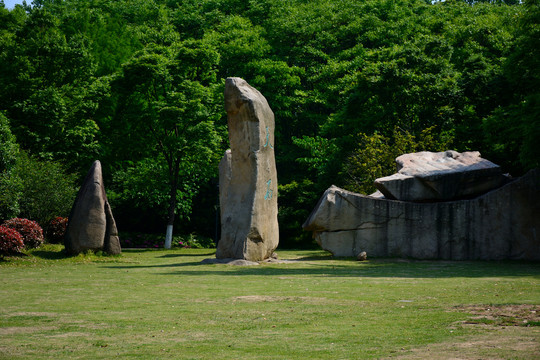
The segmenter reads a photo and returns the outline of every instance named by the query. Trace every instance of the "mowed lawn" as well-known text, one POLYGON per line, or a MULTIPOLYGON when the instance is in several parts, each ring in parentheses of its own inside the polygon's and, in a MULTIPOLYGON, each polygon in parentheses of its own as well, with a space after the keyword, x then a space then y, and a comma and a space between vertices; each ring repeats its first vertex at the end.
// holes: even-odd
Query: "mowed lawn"
POLYGON ((415 359, 540 359, 540 264, 528 262, 479 262, 413 261, 394 259, 369 259, 363 262, 333 258, 324 251, 278 251, 279 258, 291 261, 246 267, 201 264, 201 260, 214 256, 214 251, 206 249, 150 250, 126 250, 118 257, 87 255, 64 257, 59 246, 49 245, 24 257, 9 258, 0 262, 0 359, 357 359, 382 358, 415 359))

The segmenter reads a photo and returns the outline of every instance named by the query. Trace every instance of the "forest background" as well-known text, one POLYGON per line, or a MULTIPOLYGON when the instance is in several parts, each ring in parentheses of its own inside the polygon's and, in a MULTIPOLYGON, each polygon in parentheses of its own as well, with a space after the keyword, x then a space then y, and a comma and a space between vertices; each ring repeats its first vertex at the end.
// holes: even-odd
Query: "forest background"
POLYGON ((107 193, 119 230, 163 234, 167 223, 174 223, 176 233, 192 233, 214 238, 217 234, 218 192, 217 165, 228 145, 227 123, 223 97, 224 78, 232 76, 242 77, 266 97, 276 116, 275 148, 279 185, 280 247, 311 247, 311 237, 300 228, 324 190, 333 184, 356 192, 371 193, 373 179, 395 172, 394 158, 402 153, 418 151, 475 150, 516 177, 540 165, 540 0, 521 1, 321 0, 40 0, 7 9, 0 0, 0 221, 17 216, 35 220, 45 227, 55 216, 67 216, 80 183, 94 160, 101 160, 107 193))

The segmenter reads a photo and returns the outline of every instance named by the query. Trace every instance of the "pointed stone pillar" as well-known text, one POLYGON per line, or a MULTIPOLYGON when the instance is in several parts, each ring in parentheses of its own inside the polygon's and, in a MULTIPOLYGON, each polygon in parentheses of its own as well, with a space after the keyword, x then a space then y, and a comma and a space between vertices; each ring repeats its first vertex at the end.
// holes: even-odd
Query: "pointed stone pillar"
POLYGON ((121 249, 117 230, 114 218, 106 196, 102 175, 101 165, 99 161, 95 161, 89 171, 82 185, 74 202, 69 218, 64 242, 65 242, 66 251, 71 254, 77 254, 87 250, 102 250, 111 254, 117 254, 121 253, 121 249))

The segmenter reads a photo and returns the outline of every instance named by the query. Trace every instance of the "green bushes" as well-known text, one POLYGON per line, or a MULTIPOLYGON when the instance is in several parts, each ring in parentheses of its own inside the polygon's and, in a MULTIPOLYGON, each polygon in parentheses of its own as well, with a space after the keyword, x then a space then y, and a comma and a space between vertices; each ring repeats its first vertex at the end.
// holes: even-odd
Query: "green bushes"
POLYGON ((344 188, 350 191, 366 194, 370 194, 376 190, 373 184, 376 179, 381 177, 390 175, 397 171, 395 159, 402 154, 411 153, 421 151, 432 151, 437 152, 452 148, 451 145, 453 138, 452 132, 440 133, 436 131, 435 127, 427 128, 423 130, 416 136, 407 131, 395 127, 391 136, 385 136, 379 133, 368 135, 364 133, 360 133, 356 135, 355 140, 357 146, 344 163, 341 175, 345 180, 344 188))
MULTIPOLYGON (((127 232, 119 234, 122 248, 162 248, 164 245, 164 238, 163 234, 149 234, 127 232)), ((192 234, 180 236, 174 236, 172 240, 172 247, 179 248, 215 248, 215 242, 210 238, 198 235, 192 233, 192 234)))
MULTIPOLYGON (((15 218, 25 218, 34 220, 41 231, 40 224, 47 225, 54 220, 55 215, 67 216, 69 212, 77 191, 75 184, 75 175, 67 173, 64 167, 60 162, 41 159, 31 156, 25 151, 20 150, 15 138, 9 129, 9 122, 6 116, 0 112, 0 221, 15 218)), ((59 242, 63 235, 61 224, 54 223, 50 234, 53 241, 59 242)), ((34 240, 25 241, 25 247, 38 247, 43 241, 43 233, 40 240, 34 240)), ((38 229, 33 225, 24 225, 19 221, 19 227, 38 229)), ((35 235, 30 238, 40 239, 35 235)), ((23 238, 25 237, 24 229, 22 232, 23 238)))
POLYGON ((16 217, 21 217, 34 220, 43 225, 48 224, 56 215, 67 216, 73 203, 77 190, 75 183, 75 175, 67 173, 61 163, 55 161, 41 160, 30 156, 22 150, 18 155, 14 164, 0 172, 0 221, 16 217))
POLYGON ((40 224, 48 230, 47 235, 51 242, 61 242, 65 230, 59 219, 55 215, 67 216, 73 203, 76 193, 75 181, 74 175, 67 174, 59 162, 39 160, 29 156, 24 152, 20 152, 15 163, 9 171, 0 172, 0 221, 9 219, 10 224, 16 218, 32 219, 25 222, 18 221, 11 227, 16 229, 25 237, 26 228, 32 233, 41 232, 41 236, 31 234, 29 241, 25 240, 25 246, 30 248, 37 247, 43 243, 43 233, 40 224), (49 232, 49 225, 53 227, 49 232))
POLYGON ((8 119, 0 111, 0 219, 7 219, 16 216, 19 211, 19 207, 18 200, 20 196, 20 179, 13 175, 13 169, 17 161, 19 154, 19 148, 14 137, 11 132, 8 119))
POLYGON ((17 231, 8 227, 0 226, 0 256, 8 255, 22 251, 24 247, 23 239, 20 233, 17 231))
POLYGON ((36 248, 43 244, 44 240, 42 228, 40 226, 37 222, 31 220, 19 218, 14 218, 4 222, 3 226, 11 229, 16 231, 22 236, 22 240, 25 247, 29 249, 32 248, 36 248))
POLYGON ((19 176, 21 183, 21 194, 18 200, 20 211, 18 216, 34 220, 41 224, 47 224, 56 216, 67 216, 70 210, 76 195, 77 191, 75 184, 75 176, 66 172, 60 162, 40 160, 28 155, 22 151, 14 171, 14 176, 19 176))
POLYGON ((182 236, 177 236, 173 237, 173 246, 184 248, 200 248, 198 249, 207 248, 215 248, 214 240, 210 238, 198 235, 192 233, 188 235, 182 236))
POLYGON ((11 131, 9 126, 9 122, 6 116, 0 112, 0 173, 10 170, 15 163, 18 155, 19 149, 14 136, 11 131))

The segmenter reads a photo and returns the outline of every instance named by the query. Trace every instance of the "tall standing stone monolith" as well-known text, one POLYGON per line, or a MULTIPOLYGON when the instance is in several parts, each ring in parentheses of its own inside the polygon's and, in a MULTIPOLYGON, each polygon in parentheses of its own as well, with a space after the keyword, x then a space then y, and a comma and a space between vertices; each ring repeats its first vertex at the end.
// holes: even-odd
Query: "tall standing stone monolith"
POLYGON ((241 78, 227 78, 225 86, 225 107, 228 117, 230 149, 225 154, 220 164, 221 239, 218 244, 216 257, 220 259, 229 258, 259 261, 269 258, 279 243, 277 212, 277 176, 274 153, 274 115, 263 95, 241 78))
POLYGON ((95 161, 91 167, 82 185, 74 202, 69 218, 64 242, 65 242, 66 251, 71 254, 77 254, 87 250, 101 250, 111 254, 119 254, 121 250, 118 233, 113 215, 107 199, 103 182, 101 166, 100 161, 95 161))

